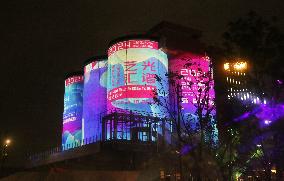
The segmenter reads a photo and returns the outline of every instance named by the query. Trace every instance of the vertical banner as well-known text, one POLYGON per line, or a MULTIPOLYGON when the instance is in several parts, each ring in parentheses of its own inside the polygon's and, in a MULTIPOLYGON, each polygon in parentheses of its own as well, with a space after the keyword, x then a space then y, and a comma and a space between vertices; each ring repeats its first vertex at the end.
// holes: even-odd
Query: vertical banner
POLYGON ((120 110, 138 112, 141 114, 146 113, 144 114, 155 116, 163 115, 163 108, 153 104, 153 100, 154 92, 158 89, 163 89, 167 92, 164 94, 160 94, 157 96, 167 98, 168 96, 168 84, 166 75, 168 71, 168 61, 167 56, 165 53, 158 49, 158 42, 146 39, 141 40, 127 40, 116 43, 111 46, 108 51, 108 72, 107 95, 107 107, 109 112, 120 110), (157 82, 157 76, 163 81, 157 82))
POLYGON ((81 75, 75 75, 68 77, 65 81, 65 86, 64 103, 63 122, 62 143, 62 144, 65 148, 74 146, 79 144, 82 138, 82 119, 83 97, 83 76, 81 75))
POLYGON ((104 115, 106 111, 106 99, 107 95, 106 91, 107 91, 106 87, 107 75, 107 62, 106 58, 95 58, 84 67, 84 82, 83 105, 83 139, 87 139, 95 141, 101 140, 101 136, 102 130, 101 120, 104 115))

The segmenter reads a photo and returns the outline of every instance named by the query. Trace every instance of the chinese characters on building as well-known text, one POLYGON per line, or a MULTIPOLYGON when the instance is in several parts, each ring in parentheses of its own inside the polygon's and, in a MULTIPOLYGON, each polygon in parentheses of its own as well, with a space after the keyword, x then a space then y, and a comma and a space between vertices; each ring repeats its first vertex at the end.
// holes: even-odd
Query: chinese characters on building
POLYGON ((108 50, 108 56, 111 56, 114 52, 125 49, 134 48, 143 48, 158 49, 158 42, 149 40, 129 40, 127 41, 119 42, 111 46, 108 50))
MULTIPOLYGON (((157 62, 153 60, 149 60, 141 62, 138 62, 134 60, 131 60, 123 62, 124 72, 121 64, 112 65, 111 71, 112 77, 112 87, 117 87, 108 92, 108 100, 111 101, 118 100, 126 98, 152 98, 153 94, 156 89, 156 70, 157 72, 156 66, 157 62), (142 71, 142 74, 138 73, 142 71), (121 80, 123 81, 121 85, 121 80)), ((132 103, 149 103, 149 101, 136 99, 132 103)), ((125 104, 130 103, 129 101, 120 101, 119 103, 125 104)))
POLYGON ((193 105, 197 103, 199 102, 197 101, 204 101, 208 100, 209 101, 209 105, 213 105, 214 97, 214 91, 213 87, 214 85, 213 81, 210 76, 211 76, 212 72, 209 72, 209 65, 207 66, 200 66, 200 64, 198 64, 191 67, 185 68, 181 68, 180 71, 180 75, 182 75, 181 83, 182 95, 182 104, 189 104, 193 105), (206 89, 209 88, 208 90, 206 89))

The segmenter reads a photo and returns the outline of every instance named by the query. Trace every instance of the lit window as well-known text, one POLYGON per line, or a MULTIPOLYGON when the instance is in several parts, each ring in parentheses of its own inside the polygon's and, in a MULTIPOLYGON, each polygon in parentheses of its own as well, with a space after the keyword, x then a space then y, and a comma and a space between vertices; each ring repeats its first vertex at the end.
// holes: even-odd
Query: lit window
POLYGON ((247 69, 247 63, 245 62, 236 62, 234 65, 234 69, 237 70, 243 70, 247 69))
POLYGON ((230 69, 229 64, 230 63, 225 63, 224 66, 224 70, 229 71, 229 67, 230 69))

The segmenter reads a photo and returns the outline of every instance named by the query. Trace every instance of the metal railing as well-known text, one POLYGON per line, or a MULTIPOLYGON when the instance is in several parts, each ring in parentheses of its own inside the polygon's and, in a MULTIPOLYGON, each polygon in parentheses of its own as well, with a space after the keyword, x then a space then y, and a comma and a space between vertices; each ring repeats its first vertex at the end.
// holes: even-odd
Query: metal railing
POLYGON ((87 145, 96 143, 100 141, 101 141, 101 137, 93 136, 94 137, 85 138, 76 142, 71 143, 60 146, 55 147, 42 152, 32 154, 28 154, 27 157, 28 161, 37 161, 44 160, 48 158, 50 158, 50 156, 57 154, 62 153, 65 151, 71 150, 86 146, 87 145))

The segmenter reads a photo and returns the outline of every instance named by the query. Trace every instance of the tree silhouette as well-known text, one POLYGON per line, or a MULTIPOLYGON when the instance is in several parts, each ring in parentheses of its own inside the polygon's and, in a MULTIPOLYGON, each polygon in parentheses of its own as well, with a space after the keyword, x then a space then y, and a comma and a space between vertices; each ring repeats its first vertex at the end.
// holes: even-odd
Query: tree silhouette
MULTIPOLYGON (((223 35, 224 40, 223 47, 224 56, 229 60, 234 60, 237 58, 241 58, 248 61, 250 71, 248 75, 248 82, 247 86, 256 94, 260 97, 266 97, 269 101, 268 106, 273 107, 283 103, 283 89, 282 80, 284 76, 283 56, 284 44, 284 36, 281 31, 277 28, 277 18, 273 17, 268 21, 254 12, 250 12, 246 16, 233 21, 228 24, 228 29, 223 35)), ((264 128, 259 126, 260 119, 254 116, 252 116, 242 121, 247 123, 238 128, 238 130, 240 137, 240 142, 236 147, 238 155, 235 166, 244 167, 243 171, 251 169, 249 167, 262 168, 265 170, 265 180, 271 180, 271 170, 276 150, 282 150, 279 146, 275 145, 275 141, 280 140, 276 138, 283 137, 282 131, 270 125, 264 128)), ((250 106, 246 105, 248 113, 253 111, 260 105, 250 106)), ((279 171, 283 169, 283 165, 277 163, 279 171)), ((236 104, 232 104, 234 107, 236 104)))
MULTIPOLYGON (((165 114, 168 115, 170 121, 173 126, 177 152, 183 161, 180 170, 188 170, 182 176, 184 179, 189 170, 199 179, 207 177, 209 173, 212 177, 217 176, 213 168, 214 162, 209 160, 213 160, 214 150, 217 144, 217 133, 215 117, 214 88, 213 90, 214 83, 213 79, 212 64, 209 57, 205 56, 200 59, 195 59, 188 56, 181 56, 178 61, 182 64, 181 68, 168 73, 167 75, 170 87, 171 97, 168 99, 164 98, 158 98, 160 94, 164 94, 168 91, 163 88, 155 91, 154 104, 158 105, 166 110, 165 114), (206 62, 205 67, 202 62, 202 61, 206 62)), ((155 77, 160 84, 163 84, 163 80, 159 77, 155 77)))

